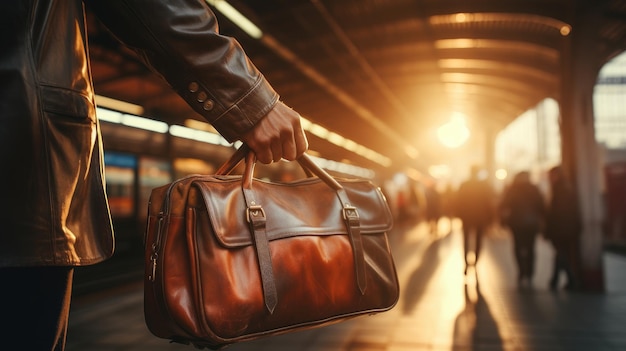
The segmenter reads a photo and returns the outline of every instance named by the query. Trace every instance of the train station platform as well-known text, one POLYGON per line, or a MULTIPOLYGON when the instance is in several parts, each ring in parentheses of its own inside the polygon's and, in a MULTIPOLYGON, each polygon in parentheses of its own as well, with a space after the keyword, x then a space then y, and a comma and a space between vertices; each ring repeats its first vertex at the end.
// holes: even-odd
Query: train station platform
MULTIPOLYGON (((440 227, 440 233, 430 234, 425 225, 397 226, 390 234, 390 241, 396 262, 401 285, 401 295, 397 306, 389 312, 357 318, 330 326, 246 342, 228 347, 232 351, 440 351, 577 351, 609 351, 626 350, 626 256, 607 252, 603 256, 606 293, 569 292, 565 290, 551 291, 548 287, 553 253, 549 244, 543 238, 537 241, 536 273, 531 287, 518 289, 510 235, 506 231, 495 230, 486 237, 478 265, 465 276, 462 255, 462 236, 458 223, 453 222, 452 229, 440 227)), ((85 294, 75 298, 71 311, 67 351, 141 351, 175 351, 194 350, 193 346, 174 344, 151 335, 143 320, 143 296, 141 281, 98 293, 85 294)))

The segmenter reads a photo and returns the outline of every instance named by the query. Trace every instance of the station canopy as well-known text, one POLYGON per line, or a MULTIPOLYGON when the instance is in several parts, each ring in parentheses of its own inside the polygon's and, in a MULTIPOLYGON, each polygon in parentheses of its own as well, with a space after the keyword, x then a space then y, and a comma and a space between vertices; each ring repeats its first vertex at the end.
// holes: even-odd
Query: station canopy
MULTIPOLYGON (((585 35, 593 45, 587 48, 594 58, 589 69, 596 71, 626 48, 626 0, 268 0, 264 1, 246 0, 208 0, 218 17, 221 33, 236 37, 252 60, 281 95, 283 101, 301 113, 313 126, 309 134, 311 150, 328 159, 350 162, 368 168, 392 167, 409 163, 423 166, 437 161, 441 148, 433 139, 433 131, 456 114, 464 114, 470 130, 500 131, 521 114, 546 98, 558 99, 563 65, 574 40, 585 35), (235 9, 254 26, 250 30, 227 14, 228 8, 235 9), (376 151, 377 158, 362 150, 376 151)), ((97 22, 89 17, 90 50, 96 94, 144 106, 145 115, 174 124, 184 124, 187 119, 202 119, 157 76, 145 69, 130 51, 120 47, 97 22)))

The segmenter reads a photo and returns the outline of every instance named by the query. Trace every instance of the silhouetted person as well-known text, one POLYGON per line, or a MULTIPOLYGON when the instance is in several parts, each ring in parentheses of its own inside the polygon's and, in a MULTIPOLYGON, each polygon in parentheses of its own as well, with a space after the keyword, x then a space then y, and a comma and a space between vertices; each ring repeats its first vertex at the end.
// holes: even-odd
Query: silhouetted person
POLYGON ((436 188, 436 184, 432 181, 428 181, 424 186, 425 208, 425 218, 427 222, 429 227, 430 233, 434 235, 438 234, 438 223, 441 216, 441 196, 436 188))
POLYGON ((546 207, 543 198, 538 187, 531 183, 529 172, 523 171, 516 175, 512 183, 504 193, 500 206, 500 214, 502 224, 510 228, 514 241, 514 252, 518 270, 518 282, 520 287, 531 285, 534 272, 535 254, 535 241, 544 219, 546 207))
POLYGON ((546 228, 545 232, 546 238, 550 240, 555 250, 554 269, 552 277, 550 281, 550 287, 554 290, 558 288, 559 278, 561 272, 565 273, 567 280, 565 288, 570 290, 578 288, 579 285, 576 266, 578 263, 579 245, 579 241, 582 230, 582 223, 579 208, 578 199, 576 193, 567 180, 561 166, 553 167, 549 172, 549 177, 551 189, 551 198, 549 203, 546 221, 546 228))
POLYGON ((470 171, 470 178, 461 184, 457 192, 456 199, 457 213, 462 223, 464 243, 465 274, 469 265, 476 264, 479 257, 483 235, 493 218, 493 208, 494 194, 492 189, 487 181, 479 178, 480 168, 474 165, 470 171), (470 249, 471 239, 475 240, 474 254, 475 256, 473 263, 469 261, 468 254, 470 249))
POLYGON ((446 234, 452 233, 452 228, 453 220, 456 215, 455 202, 455 193, 452 186, 449 183, 445 188, 443 192, 440 193, 441 211, 441 217, 447 218, 448 224, 448 230, 446 234))

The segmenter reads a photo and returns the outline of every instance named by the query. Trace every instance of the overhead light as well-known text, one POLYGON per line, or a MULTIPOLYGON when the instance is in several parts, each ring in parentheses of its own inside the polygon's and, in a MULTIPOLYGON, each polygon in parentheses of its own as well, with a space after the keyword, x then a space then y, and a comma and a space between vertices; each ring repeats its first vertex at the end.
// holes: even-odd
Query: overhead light
POLYGON ((132 127, 138 128, 155 132, 160 133, 166 133, 169 127, 167 123, 147 118, 126 114, 122 116, 121 124, 132 127))
POLYGON ((263 35, 262 31, 253 23, 225 0, 205 0, 208 4, 212 6, 226 17, 246 33, 250 36, 255 39, 260 39, 263 35))
POLYGON ((369 169, 348 164, 348 163, 334 161, 315 156, 310 155, 317 165, 318 165, 322 168, 329 170, 352 175, 362 178, 367 178, 371 179, 375 177, 375 173, 373 170, 369 169))
POLYGON ((465 117, 459 113, 455 113, 449 122, 445 124, 438 128, 437 135, 441 143, 447 147, 452 148, 456 148, 462 145, 466 142, 470 135, 469 129, 466 126, 465 121, 465 117))
POLYGON ((532 14, 518 13, 475 12, 474 12, 472 13, 460 13, 435 15, 428 18, 428 22, 432 25, 448 25, 462 23, 477 23, 475 24, 489 23, 529 24, 544 26, 561 31, 561 34, 565 26, 571 29, 570 25, 558 19, 551 17, 532 14))
POLYGON ((169 129, 170 134, 174 136, 203 142, 216 145, 231 146, 221 135, 214 133, 182 126, 178 125, 171 125, 169 129))
POLYGON ((142 106, 119 100, 99 95, 95 94, 95 99, 97 106, 98 106, 133 115, 141 115, 144 113, 144 109, 142 106))
POLYGON ((98 120, 113 123, 121 123, 123 114, 119 112, 102 108, 97 108, 97 114, 98 120))
MULTIPOLYGON (((165 134, 169 129, 169 134, 175 137, 184 138, 211 144, 239 148, 243 143, 239 140, 231 144, 222 136, 216 132, 208 131, 213 128, 204 122, 189 120, 185 123, 189 126, 175 125, 168 126, 165 122, 158 121, 148 118, 126 114, 100 107, 97 107, 97 114, 100 121, 124 125, 165 134)), ((330 160, 324 159, 318 156, 316 152, 309 150, 309 154, 317 160, 322 167, 331 170, 364 178, 372 178, 376 175, 373 170, 330 160)), ((371 160, 385 166, 389 166, 391 162, 387 158, 333 132, 325 130, 331 134, 331 139, 347 145, 357 146, 350 151, 358 153, 371 160)), ((303 125, 309 127, 315 124, 302 117, 303 125)))
POLYGON ((390 166, 392 162, 389 158, 380 154, 338 134, 329 130, 322 126, 302 117, 301 120, 301 124, 304 130, 312 134, 333 144, 360 155, 365 158, 386 167, 390 166))
POLYGON ((166 133, 168 130, 168 123, 134 115, 126 114, 111 110, 106 109, 101 107, 97 107, 97 116, 99 121, 101 121, 125 125, 131 127, 152 131, 158 133, 166 133))
POLYGON ((201 121, 194 119, 187 119, 184 122, 184 127, 211 132, 215 134, 219 133, 217 131, 210 123, 201 121))
POLYGON ((508 173, 505 169, 499 168, 501 169, 496 170, 495 175, 498 180, 503 180, 507 178, 508 174, 508 173))
POLYGON ((318 124, 312 123, 307 127, 304 129, 308 131, 314 135, 323 139, 326 139, 329 133, 328 129, 327 129, 320 125, 318 124))
POLYGON ((410 145, 406 145, 404 149, 405 149, 405 153, 411 158, 413 159, 417 159, 419 156, 419 151, 414 147, 410 145))
POLYGON ((433 178, 440 179, 448 179, 451 175, 451 169, 449 165, 445 164, 440 164, 438 165, 432 165, 428 168, 428 172, 433 178))

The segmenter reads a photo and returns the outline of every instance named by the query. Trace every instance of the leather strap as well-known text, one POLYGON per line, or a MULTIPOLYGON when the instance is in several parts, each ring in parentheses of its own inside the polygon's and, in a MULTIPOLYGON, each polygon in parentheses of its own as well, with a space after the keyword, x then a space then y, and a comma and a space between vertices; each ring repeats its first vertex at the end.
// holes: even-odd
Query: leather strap
POLYGON ((316 176, 326 183, 330 187, 335 190, 343 189, 343 186, 338 182, 329 174, 316 164, 307 154, 303 154, 302 156, 297 159, 298 163, 300 164, 302 168, 307 169, 316 176))
MULTIPOLYGON (((247 208, 246 209, 246 218, 249 224, 251 232, 253 236, 260 272, 265 304, 268 311, 273 315, 278 299, 271 258, 271 253, 269 247, 269 242, 266 231, 266 216, 261 204, 257 203, 252 188, 252 179, 244 175, 242 182, 242 189, 247 208)), ((245 168, 246 166, 245 175, 252 174, 256 160, 255 154, 251 152, 247 154, 245 168)))
POLYGON ((357 284, 362 295, 365 295, 367 286, 366 273, 366 269, 360 225, 360 220, 357 208, 351 205, 344 189, 343 188, 336 191, 342 205, 342 215, 350 238, 353 254, 357 284))
POLYGON ((353 252, 353 256, 355 264, 355 271, 357 280, 357 284, 362 295, 364 295, 367 287, 366 274, 366 268, 360 226, 360 220, 357 209, 351 205, 349 198, 343 186, 325 171, 316 164, 305 153, 298 160, 303 169, 307 169, 324 181, 328 185, 335 190, 342 205, 342 214, 350 239, 353 252))

